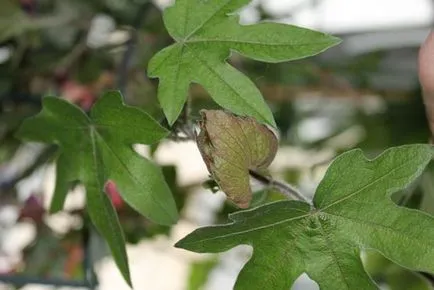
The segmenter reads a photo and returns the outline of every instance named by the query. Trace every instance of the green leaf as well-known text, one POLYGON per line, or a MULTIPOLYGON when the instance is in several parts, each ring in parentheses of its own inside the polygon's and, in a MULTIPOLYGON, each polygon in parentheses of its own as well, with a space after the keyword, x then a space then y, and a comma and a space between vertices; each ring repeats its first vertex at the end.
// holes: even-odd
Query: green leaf
POLYGON ((189 276, 187 286, 187 290, 195 290, 202 289, 206 283, 212 270, 218 265, 218 261, 215 257, 207 260, 195 262, 191 264, 189 276))
POLYGON ((19 5, 18 1, 10 0, 4 0, 0 5, 1 9, 0 10, 0 42, 4 41, 11 37, 21 34, 25 29, 27 25, 28 27, 29 20, 25 13, 21 9, 19 5))
POLYGON ((109 180, 114 181, 123 199, 139 212, 155 222, 167 225, 177 222, 177 211, 175 203, 159 167, 150 161, 139 156, 131 146, 136 143, 149 144, 158 141, 169 133, 143 111, 123 104, 120 92, 111 92, 104 95, 93 107, 89 117, 77 107, 64 100, 53 97, 47 97, 43 99, 43 109, 38 115, 24 121, 17 135, 25 140, 59 144, 59 156, 57 162, 55 192, 51 207, 51 213, 62 209, 66 196, 71 184, 76 181, 82 182, 86 188, 88 208, 91 218, 99 230, 108 242, 118 265, 125 277, 129 282, 128 269, 122 233, 119 223, 112 205, 104 192, 104 184, 109 180))
POLYGON ((53 14, 49 14, 41 13, 41 15, 29 15, 21 8, 20 1, 14 0, 2 0, 0 4, 0 43, 10 38, 18 37, 25 33, 49 28, 58 27, 66 24, 77 18, 76 13, 78 12, 71 10, 71 6, 65 1, 58 1, 55 6, 57 11, 53 14))
POLYGON ((95 226, 107 242, 117 266, 123 277, 130 287, 132 287, 127 255, 125 247, 125 238, 120 223, 113 205, 106 194, 98 187, 102 184, 97 184, 92 187, 87 185, 86 200, 87 206, 90 217, 95 226))
POLYGON ((262 170, 267 168, 273 160, 277 152, 278 142, 276 137, 273 132, 264 125, 258 123, 255 119, 248 117, 239 117, 232 114, 217 110, 201 110, 202 119, 200 123, 201 129, 200 133, 197 139, 198 147, 210 173, 219 186, 229 199, 242 208, 247 208, 252 198, 252 191, 250 187, 250 179, 249 170, 262 170))
POLYGON ((364 249, 376 249, 389 259, 409 269, 434 273, 434 217, 421 212, 397 206, 390 199, 391 194, 405 188, 423 173, 424 169, 433 157, 433 148, 427 145, 412 145, 390 149, 374 160, 367 160, 360 150, 353 150, 342 155, 333 162, 317 190, 312 206, 306 203, 297 201, 283 201, 236 213, 230 216, 232 223, 226 225, 202 228, 197 230, 179 242, 175 246, 197 252, 221 252, 241 244, 251 245, 254 249, 253 255, 239 275, 235 289, 289 289, 296 279, 304 272, 317 282, 323 290, 379 289, 366 273, 359 254, 364 249))
POLYGON ((179 115, 186 100, 189 86, 192 82, 201 84, 219 105, 239 115, 246 115, 254 117, 260 121, 275 126, 272 114, 253 82, 226 62, 232 50, 236 51, 250 58, 261 61, 274 63, 298 59, 314 55, 321 52, 330 47, 339 43, 338 38, 310 30, 290 25, 265 22, 253 25, 243 26, 238 23, 239 18, 236 12, 251 1, 249 0, 177 0, 174 6, 167 8, 164 12, 164 21, 166 27, 176 43, 162 50, 150 60, 148 73, 150 77, 160 77, 160 82, 158 96, 169 123, 173 124, 179 115))
POLYGON ((364 266, 367 271, 374 280, 388 283, 387 284, 387 289, 394 290, 432 290, 429 281, 422 276, 421 274, 411 271, 391 262, 375 251, 366 251, 364 254, 364 266))

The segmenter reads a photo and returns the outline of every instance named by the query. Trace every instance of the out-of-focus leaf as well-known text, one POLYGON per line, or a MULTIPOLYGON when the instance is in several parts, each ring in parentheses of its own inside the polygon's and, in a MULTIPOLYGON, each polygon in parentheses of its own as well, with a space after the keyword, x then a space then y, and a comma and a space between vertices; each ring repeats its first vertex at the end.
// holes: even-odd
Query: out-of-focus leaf
POLYGON ((218 261, 215 257, 211 259, 207 260, 193 263, 191 266, 190 271, 187 288, 187 290, 200 290, 204 286, 207 281, 208 277, 210 273, 218 263, 218 261))
POLYGON ((16 140, 6 139, 8 140, 3 140, 1 144, 0 145, 0 164, 10 159, 20 146, 20 143, 16 140))
POLYGON ((393 265, 387 270, 385 278, 390 290, 432 290, 433 288, 430 283, 421 275, 414 272, 409 271, 402 268, 397 265, 393 265))
POLYGON ((0 5, 0 42, 1 42, 9 38, 20 34, 25 28, 28 24, 29 20, 25 14, 21 9, 19 5, 19 1, 11 0, 3 0, 0 5))
POLYGON ((364 256, 364 266, 366 270, 374 280, 386 282, 388 287, 387 289, 394 290, 431 290, 433 289, 428 281, 419 274, 411 271, 391 262, 375 251, 368 251, 364 256))
POLYGON ((251 210, 242 211, 229 216, 233 223, 223 225, 198 229, 177 243, 178 247, 201 253, 206 252, 213 253, 225 251, 241 244, 251 245, 254 249, 252 258, 242 270, 234 289, 266 289, 287 290, 302 273, 306 273, 317 282, 322 290, 379 289, 365 272, 360 255, 362 249, 375 249, 394 262, 412 270, 434 273, 434 217, 418 211, 397 206, 390 198, 391 194, 405 188, 420 176, 433 157, 433 148, 428 145, 411 145, 390 149, 374 160, 368 160, 360 150, 354 150, 341 155, 332 163, 317 190, 312 205, 297 201, 285 201, 273 203, 251 210))
POLYGON ((200 123, 201 131, 198 137, 198 146, 209 171, 222 190, 227 195, 229 199, 242 208, 247 208, 252 198, 252 192, 250 186, 250 179, 249 170, 261 170, 267 168, 274 158, 277 152, 278 142, 274 133, 265 126, 257 122, 254 118, 248 117, 242 117, 216 110, 202 110, 202 119, 200 123))
POLYGON ((18 271, 21 275, 41 277, 56 278, 83 279, 83 271, 82 266, 83 254, 83 250, 81 242, 81 236, 79 232, 73 231, 61 239, 45 225, 39 225, 36 240, 23 251, 23 265, 18 271))
POLYGON ((35 17, 30 17, 20 8, 19 1, 13 0, 2 0, 0 8, 0 42, 12 37, 16 37, 28 31, 33 31, 43 29, 47 29, 60 26, 70 21, 74 18, 78 17, 77 12, 73 10, 74 5, 70 5, 69 1, 56 1, 57 8, 54 14, 35 17))

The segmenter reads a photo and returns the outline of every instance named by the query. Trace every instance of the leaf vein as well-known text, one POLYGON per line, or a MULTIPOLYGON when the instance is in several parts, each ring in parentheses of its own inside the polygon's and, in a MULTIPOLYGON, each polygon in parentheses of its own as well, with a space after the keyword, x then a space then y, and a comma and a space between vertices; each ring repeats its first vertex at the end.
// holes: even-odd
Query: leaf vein
POLYGON ((228 1, 224 2, 222 6, 221 6, 213 13, 202 23, 197 26, 191 33, 184 38, 184 40, 187 40, 196 33, 200 30, 209 22, 220 12, 233 0, 226 0, 228 1))
MULTIPOLYGON (((245 106, 250 107, 250 105, 237 90, 222 78, 220 74, 219 74, 214 70, 212 66, 208 65, 209 64, 198 55, 200 54, 195 54, 197 60, 202 64, 212 73, 224 83, 233 93, 239 97, 238 100, 242 100, 245 105, 245 106)), ((263 115, 254 108, 253 109, 258 115, 262 116, 263 115)), ((192 49, 189 50, 193 52, 194 55, 194 50, 192 49)))
POLYGON ((339 200, 337 200, 328 205, 321 209, 320 207, 320 210, 325 212, 325 210, 330 208, 349 199, 363 191, 370 187, 394 173, 400 169, 407 166, 407 163, 404 163, 399 166, 394 168, 386 173, 375 180, 362 187, 362 188, 346 196, 339 200))
MULTIPOLYGON (((300 216, 294 217, 290 217, 292 218, 282 220, 274 223, 261 226, 252 228, 242 231, 229 233, 224 235, 216 236, 198 241, 199 242, 205 242, 214 240, 222 238, 226 238, 244 234, 261 230, 276 226, 282 224, 292 221, 300 220, 311 215, 310 211, 309 213, 300 216)), ((291 209, 291 210, 305 213, 307 212, 297 209, 291 209)), ((209 227, 212 228, 217 228, 220 226, 216 226, 214 227, 209 227)), ((224 225, 227 226, 229 225, 224 225)))
MULTIPOLYGON (((126 171, 131 177, 136 184, 139 184, 143 186, 139 179, 135 176, 127 166, 117 154, 109 145, 102 136, 98 134, 100 138, 106 146, 110 151, 114 157, 118 160, 119 163, 126 171)), ((152 195, 144 196, 144 198, 150 199, 148 198, 150 198, 163 209, 165 213, 169 216, 171 215, 167 212, 167 211, 166 207, 157 199, 152 195)))
POLYGON ((339 271, 339 273, 347 288, 347 289, 351 289, 348 282, 347 281, 343 272, 343 268, 341 266, 334 250, 333 249, 332 245, 331 247, 331 242, 319 218, 317 218, 318 223, 319 223, 322 234, 325 244, 328 249, 330 253, 332 258, 337 266, 339 271))

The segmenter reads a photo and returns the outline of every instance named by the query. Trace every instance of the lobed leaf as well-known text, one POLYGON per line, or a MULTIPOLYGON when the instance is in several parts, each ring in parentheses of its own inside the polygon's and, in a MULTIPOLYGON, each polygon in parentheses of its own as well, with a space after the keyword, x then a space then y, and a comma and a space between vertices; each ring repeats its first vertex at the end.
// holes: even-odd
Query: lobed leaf
POLYGON ((150 161, 141 157, 133 150, 132 145, 136 143, 151 144, 166 136, 169 133, 147 114, 139 109, 124 105, 120 93, 112 92, 104 95, 93 107, 89 117, 78 107, 64 100, 53 97, 47 97, 43 99, 43 109, 39 114, 25 121, 16 135, 27 140, 49 143, 56 143, 59 147, 59 156, 57 162, 55 191, 50 211, 55 212, 61 210, 71 183, 79 180, 86 187, 87 205, 90 216, 97 228, 106 239, 114 256, 115 260, 127 282, 130 282, 124 238, 116 213, 104 190, 105 183, 109 180, 114 181, 123 199, 139 212, 153 221, 165 225, 174 224, 177 220, 177 210, 172 196, 160 169, 150 161))
POLYGON ((159 100, 169 123, 173 124, 179 115, 186 100, 190 83, 198 83, 204 87, 219 105, 239 115, 251 116, 262 122, 275 126, 273 117, 261 94, 252 81, 226 62, 232 50, 236 51, 250 58, 261 61, 274 63, 298 59, 318 54, 326 49, 339 43, 338 39, 329 35, 290 25, 266 22, 244 26, 239 24, 239 18, 236 12, 252 0, 176 0, 175 5, 166 9, 164 13, 165 26, 175 41, 173 45, 164 49, 152 58, 149 64, 148 73, 150 77, 158 77, 160 81, 158 95, 159 100))
POLYGON ((308 203, 296 201, 281 201, 230 215, 232 223, 224 225, 198 229, 177 243, 177 247, 197 252, 222 252, 241 244, 252 245, 254 250, 251 259, 242 270, 235 285, 235 289, 289 289, 296 279, 303 273, 307 273, 323 290, 379 289, 365 271, 359 253, 364 249, 376 249, 389 259, 411 270, 434 273, 434 218, 422 212, 397 206, 390 198, 391 194, 405 188, 421 175, 433 156, 433 148, 427 145, 411 145, 390 149, 374 160, 367 160, 360 150, 353 150, 342 155, 333 162, 317 190, 312 208, 308 203))

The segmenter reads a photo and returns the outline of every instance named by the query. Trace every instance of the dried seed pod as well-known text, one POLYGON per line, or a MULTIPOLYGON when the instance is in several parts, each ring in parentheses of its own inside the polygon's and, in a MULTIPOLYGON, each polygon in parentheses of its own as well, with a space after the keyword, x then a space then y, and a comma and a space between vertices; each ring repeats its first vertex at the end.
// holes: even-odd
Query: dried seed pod
POLYGON ((200 123, 201 131, 197 138, 198 146, 209 171, 214 179, 225 193, 229 199, 242 208, 248 208, 252 197, 252 192, 250 187, 249 170, 257 170, 266 169, 273 160, 276 154, 278 146, 278 142, 274 133, 265 126, 257 122, 254 118, 237 116, 233 114, 222 111, 214 110, 201 110, 202 119, 200 123))

